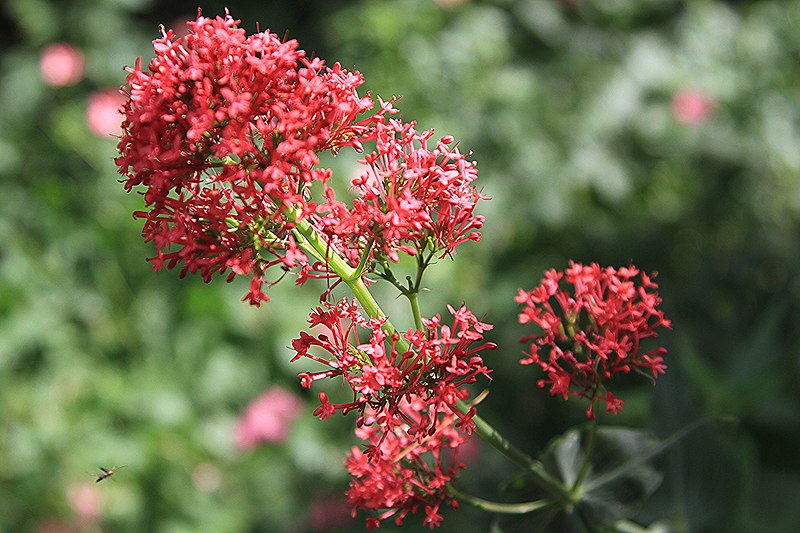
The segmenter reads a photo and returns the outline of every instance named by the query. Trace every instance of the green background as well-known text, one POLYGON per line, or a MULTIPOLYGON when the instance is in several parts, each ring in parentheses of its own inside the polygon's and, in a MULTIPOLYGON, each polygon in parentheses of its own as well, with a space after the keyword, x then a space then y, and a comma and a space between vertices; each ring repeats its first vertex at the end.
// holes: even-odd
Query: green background
MULTIPOLYGON (((479 163, 481 185, 493 200, 478 207, 486 219, 482 242, 463 245, 453 261, 441 261, 430 273, 422 313, 432 315, 462 301, 496 327, 491 336, 501 347, 484 357, 494 370, 490 394, 479 411, 521 447, 535 454, 552 438, 583 420, 581 405, 565 405, 534 385, 538 376, 532 367, 521 368, 519 337, 530 332, 516 324, 515 290, 534 287, 547 267, 563 268, 569 259, 657 271, 665 308, 675 327, 663 335, 670 370, 655 386, 632 381, 622 393, 626 410, 610 422, 650 429, 662 437, 705 415, 734 420, 698 431, 661 459, 665 482, 635 518, 655 531, 795 532, 800 519, 800 382, 800 246, 800 1, 550 0, 430 1, 205 2, 204 15, 222 14, 226 5, 250 32, 259 27, 299 40, 301 48, 365 73, 365 88, 385 98, 398 94, 404 118, 457 138, 479 163), (714 112, 701 124, 681 124, 670 109, 676 91, 698 89, 715 100, 714 112)), ((278 285, 262 310, 241 303, 247 280, 204 282, 169 271, 154 274, 144 259, 152 254, 130 213, 142 207, 141 195, 124 193, 113 163, 115 141, 90 134, 83 118, 90 93, 119 86, 138 55, 149 61, 159 25, 194 18, 196 4, 151 0, 10 0, 5 3, 0 66, 0 531, 244 532, 358 530, 363 520, 350 521, 341 497, 349 481, 341 462, 354 441, 351 418, 320 422, 311 416, 317 393, 300 390, 287 346, 302 327, 322 288, 278 285), (306 404, 286 443, 241 452, 232 439, 236 421, 248 403, 273 383, 301 394, 306 404), (38 57, 45 45, 59 40, 71 43, 86 53, 86 77, 72 87, 48 87, 39 78, 38 57), (98 521, 80 522, 69 502, 70 491, 87 484, 98 491, 103 511, 98 521), (332 505, 339 529, 319 529, 312 518, 324 501, 332 505), (95 466, 129 465, 110 480, 94 485, 95 466), (220 482, 210 491, 196 479, 205 471, 220 482)), ((496 487, 513 476, 513 467, 485 447, 464 473, 463 486, 482 497, 503 500, 496 487)), ((488 530, 492 517, 464 507, 446 515, 442 531, 488 530)), ((420 519, 409 517, 405 531, 421 531, 420 519)))

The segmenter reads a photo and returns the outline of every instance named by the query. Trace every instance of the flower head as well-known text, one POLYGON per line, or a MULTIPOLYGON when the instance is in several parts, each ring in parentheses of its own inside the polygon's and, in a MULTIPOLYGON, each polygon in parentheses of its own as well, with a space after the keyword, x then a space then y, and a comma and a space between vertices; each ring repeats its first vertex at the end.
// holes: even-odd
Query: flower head
POLYGON ((681 124, 687 126, 691 126, 701 124, 705 122, 709 119, 716 109, 717 105, 714 99, 708 94, 700 90, 692 89, 684 89, 675 93, 672 98, 671 105, 671 110, 676 121, 681 124))
POLYGON ((309 183, 328 180, 329 170, 318 168, 318 152, 354 145, 372 126, 356 122, 356 116, 373 107, 371 98, 358 96, 356 89, 364 80, 358 72, 350 72, 337 65, 326 67, 320 59, 307 57, 294 40, 284 41, 266 31, 248 36, 231 16, 208 18, 199 14, 186 38, 176 38, 170 29, 154 42, 156 56, 144 71, 140 61, 128 73, 123 126, 116 162, 125 178, 126 189, 142 186, 147 209, 134 214, 144 220, 143 237, 154 242, 158 254, 152 260, 155 268, 182 266, 182 273, 199 272, 207 282, 216 273, 253 276, 249 301, 257 305, 267 299, 262 290, 267 268, 304 265, 308 262, 290 234, 292 225, 284 215, 286 209, 297 210, 297 218, 307 218, 317 207, 308 197, 309 183))
MULTIPOLYGON (((493 327, 480 321, 463 306, 459 309, 448 307, 453 317, 452 325, 443 325, 439 315, 423 320, 424 330, 410 330, 401 337, 396 333, 390 335, 382 329, 385 320, 377 319, 365 320, 354 302, 344 299, 334 304, 325 303, 313 312, 309 321, 312 326, 320 326, 327 331, 314 336, 304 332, 291 344, 297 355, 293 359, 307 358, 326 366, 326 370, 300 373, 301 384, 308 388, 315 380, 339 376, 353 392, 353 401, 332 404, 325 393, 320 393, 320 405, 313 413, 323 419, 337 412, 344 414, 354 410, 359 413, 358 426, 377 425, 383 427, 383 434, 390 434, 397 426, 410 425, 409 433, 421 440, 436 432, 442 417, 453 414, 459 418, 457 425, 469 432, 474 428, 471 419, 473 412, 461 413, 455 404, 469 396, 465 386, 475 382, 480 374, 488 377, 489 371, 480 354, 483 350, 495 348, 493 343, 483 341, 483 332, 493 327), (411 421, 399 407, 411 397, 425 400, 424 416, 411 421), (366 333, 368 338, 358 339, 366 333)), ((378 454, 378 448, 372 445, 367 453, 378 454)))
POLYGON ((636 372, 654 380, 667 369, 663 359, 666 350, 661 347, 645 351, 641 344, 645 339, 657 337, 656 329, 661 326, 669 328, 671 323, 658 308, 661 301, 656 292, 657 286, 651 277, 632 266, 615 269, 611 267, 601 268, 598 264, 584 265, 572 262, 564 272, 549 270, 536 288, 529 291, 519 290, 516 300, 523 308, 518 321, 523 324, 533 323, 541 329, 541 333, 521 338, 522 342, 532 341, 522 364, 538 364, 547 375, 537 383, 541 387, 549 387, 550 393, 567 399, 569 394, 589 399, 588 417, 593 417, 593 407, 598 400, 605 403, 607 412, 618 412, 624 403, 606 388, 615 375, 636 372))
POLYGON ((83 78, 85 69, 85 61, 83 51, 67 43, 59 42, 48 45, 41 53, 39 65, 41 77, 47 85, 59 87, 73 85, 77 83, 83 78))
POLYGON ((421 441, 411 432, 412 425, 427 417, 426 401, 419 397, 407 396, 398 407, 406 422, 389 431, 379 426, 365 426, 357 429, 356 434, 367 443, 368 448, 377 449, 377 453, 365 453, 355 446, 348 455, 345 465, 353 477, 347 494, 348 500, 353 507, 353 516, 358 509, 378 513, 366 518, 368 529, 377 529, 383 521, 391 518, 400 526, 408 513, 424 512, 423 524, 432 528, 440 525, 443 517, 439 513, 442 504, 448 503, 455 508, 459 503, 449 494, 447 484, 456 478, 459 471, 465 467, 458 459, 459 447, 470 439, 466 433, 453 427, 454 415, 444 417, 435 432, 427 436, 421 441))
POLYGON ((100 137, 104 137, 109 138, 113 135, 117 135, 120 131, 120 124, 123 119, 119 109, 124 105, 124 97, 115 90, 103 90, 92 93, 89 97, 85 117, 87 126, 91 132, 100 137))
POLYGON ((398 119, 375 122, 375 149, 361 162, 366 168, 351 184, 358 195, 350 209, 336 201, 331 190, 328 195, 328 203, 322 207, 330 214, 324 222, 325 231, 358 257, 371 243, 378 259, 399 260, 399 252, 415 255, 428 248, 444 255, 453 253, 458 245, 469 240, 479 241, 483 218, 474 213, 477 202, 488 198, 479 192, 473 183, 477 176, 476 165, 459 151, 451 136, 443 137, 430 146, 434 131, 417 132, 414 123, 405 123, 398 119))

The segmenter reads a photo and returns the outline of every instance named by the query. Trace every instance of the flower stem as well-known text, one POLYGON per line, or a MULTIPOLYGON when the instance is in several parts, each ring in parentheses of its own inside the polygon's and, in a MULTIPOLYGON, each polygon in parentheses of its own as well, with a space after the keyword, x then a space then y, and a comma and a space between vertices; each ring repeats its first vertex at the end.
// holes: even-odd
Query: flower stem
POLYGON ((588 472, 592 457, 598 423, 596 417, 589 422, 587 430, 587 441, 585 446, 584 459, 579 473, 572 487, 573 494, 578 492, 588 472))
MULTIPOLYGON (((512 461, 524 469, 540 487, 547 491, 558 503, 567 508, 574 503, 572 493, 545 470, 544 465, 539 461, 535 460, 520 450, 505 438, 491 425, 478 415, 474 414, 472 419, 476 426, 476 430, 481 437, 512 461)), ((468 406, 460 401, 455 405, 464 413, 468 412, 468 406)))
MULTIPOLYGON (((287 218, 295 224, 295 235, 298 239, 298 244, 304 249, 316 257, 322 258, 329 269, 342 279, 349 287, 369 318, 383 318, 387 317, 363 281, 360 275, 361 271, 353 268, 326 242, 306 219, 297 220, 299 213, 296 209, 292 211, 287 210, 287 218)), ((394 334, 396 330, 392 323, 387 319, 384 323, 383 328, 386 333, 390 335, 394 334)), ((404 338, 400 337, 398 341, 398 348, 405 351, 409 348, 404 338)))
POLYGON ((500 514, 523 514, 552 506, 553 502, 549 500, 545 499, 519 503, 504 503, 494 502, 463 493, 451 485, 448 485, 448 491, 459 500, 467 503, 477 508, 490 512, 500 514))
POLYGON ((411 292, 406 295, 410 303, 411 308, 415 326, 417 330, 422 330, 423 326, 421 318, 421 314, 418 295, 416 292, 411 292))

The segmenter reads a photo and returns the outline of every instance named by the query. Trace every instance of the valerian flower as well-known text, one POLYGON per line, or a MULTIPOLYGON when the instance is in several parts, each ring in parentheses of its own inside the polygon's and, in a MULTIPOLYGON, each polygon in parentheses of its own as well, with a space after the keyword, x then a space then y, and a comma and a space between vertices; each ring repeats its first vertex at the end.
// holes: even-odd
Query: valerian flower
MULTIPOLYGON (((463 414, 455 405, 469 396, 465 386, 475 382, 479 375, 488 376, 490 372, 483 362, 481 351, 495 348, 494 343, 483 341, 483 332, 493 327, 480 321, 466 308, 448 308, 453 317, 452 325, 443 325, 439 315, 423 320, 424 330, 410 330, 401 336, 397 333, 389 334, 383 329, 384 319, 364 319, 354 302, 343 299, 334 304, 326 303, 311 313, 310 325, 323 327, 327 332, 314 335, 304 332, 291 343, 296 354, 292 361, 307 358, 326 366, 325 370, 300 373, 301 384, 308 389, 315 380, 339 376, 353 393, 352 401, 332 404, 325 393, 320 393, 320 405, 313 413, 324 420, 336 412, 358 411, 357 426, 378 424, 387 435, 399 425, 410 425, 409 433, 421 441, 435 432, 441 417, 454 414, 459 418, 457 425, 470 433, 474 425, 471 419, 473 410, 463 414), (404 416, 399 406, 410 396, 425 401, 425 415, 413 421, 404 416)), ((367 453, 378 454, 378 447, 372 446, 367 453)))
POLYGON ((309 184, 329 179, 330 170, 318 168, 318 153, 350 145, 360 149, 359 138, 370 134, 372 123, 355 121, 358 115, 374 107, 371 98, 358 96, 357 89, 364 81, 360 73, 343 70, 339 64, 327 68, 321 59, 307 57, 294 40, 284 41, 267 31, 248 36, 231 16, 208 18, 199 14, 186 38, 176 38, 171 29, 154 41, 155 57, 143 71, 140 58, 128 73, 122 135, 118 145, 120 155, 116 160, 128 190, 142 185, 147 209, 134 214, 144 220, 143 237, 155 243, 157 254, 152 260, 155 268, 182 266, 182 274, 199 272, 207 282, 214 274, 247 275, 254 277, 247 299, 256 306, 267 299, 262 290, 267 267, 288 268, 309 263, 291 235, 292 224, 284 215, 287 209, 297 210, 299 219, 309 217, 318 207, 309 198, 309 184))
POLYGON ((356 434, 367 443, 368 448, 376 449, 377 453, 369 454, 354 446, 344 464, 353 477, 347 494, 349 503, 353 506, 353 517, 359 509, 377 513, 366 518, 368 529, 377 529, 383 520, 392 519, 400 526, 408 513, 424 512, 423 524, 432 528, 441 525, 442 516, 439 512, 442 504, 448 503, 455 509, 459 503, 448 493, 448 485, 465 465, 458 460, 459 447, 470 438, 465 432, 454 427, 453 422, 457 417, 453 414, 442 417, 436 431, 420 441, 411 431, 411 427, 428 417, 427 401, 415 396, 406 396, 398 406, 405 422, 389 430, 379 425, 367 425, 356 429, 356 434))
POLYGON ((602 268, 596 264, 586 265, 572 262, 565 271, 548 270, 538 286, 528 292, 520 289, 515 301, 523 306, 518 322, 536 324, 543 332, 521 338, 522 342, 532 342, 522 364, 538 364, 547 376, 537 382, 539 387, 549 387, 550 393, 567 399, 569 394, 589 399, 587 417, 594 417, 594 405, 598 400, 605 403, 607 412, 619 412, 624 402, 607 389, 615 375, 636 372, 654 380, 667 369, 662 356, 667 352, 662 346, 647 350, 641 345, 646 339, 658 337, 656 329, 660 327, 670 328, 671 324, 658 307, 661 301, 656 291, 658 287, 651 277, 634 267, 602 268))
POLYGON ((332 190, 327 192, 327 203, 321 207, 329 213, 323 220, 325 232, 356 259, 371 246, 376 259, 398 262, 400 253, 415 255, 427 249, 445 255, 453 253, 458 245, 469 240, 478 241, 481 235, 477 230, 482 227, 484 218, 474 213, 477 201, 488 199, 473 184, 477 176, 476 164, 458 150, 452 137, 446 136, 433 143, 433 130, 418 132, 414 124, 375 116, 375 150, 360 161, 366 169, 350 183, 358 195, 351 208, 336 200, 332 190))

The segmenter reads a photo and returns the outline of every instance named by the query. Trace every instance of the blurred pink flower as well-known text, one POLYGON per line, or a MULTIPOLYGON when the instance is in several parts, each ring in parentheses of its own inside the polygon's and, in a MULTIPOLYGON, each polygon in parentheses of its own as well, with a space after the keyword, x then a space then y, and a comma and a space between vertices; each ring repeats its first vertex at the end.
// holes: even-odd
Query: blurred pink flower
POLYGON ((291 424, 299 415, 303 404, 297 396, 281 387, 271 387, 249 404, 238 424, 236 431, 236 441, 238 446, 243 449, 251 449, 262 443, 279 443, 286 440, 291 424))
POLYGON ((117 135, 121 132, 121 124, 124 117, 120 111, 125 101, 125 97, 116 90, 111 89, 95 92, 90 95, 86 112, 86 120, 88 128, 95 134, 102 137, 117 135))
POLYGON ((94 483, 76 483, 71 485, 67 489, 67 498, 70 506, 79 519, 92 521, 100 516, 102 509, 102 500, 99 492, 94 483))
POLYGON ((673 115, 679 124, 688 125, 695 125, 703 123, 712 115, 716 108, 716 102, 711 96, 700 90, 692 89, 684 89, 675 93, 672 99, 671 106, 673 115))
POLYGON ((84 72, 84 56, 81 50, 67 43, 58 42, 49 45, 41 52, 39 65, 41 77, 47 85, 56 86, 65 86, 72 85, 79 82, 83 78, 84 72))

